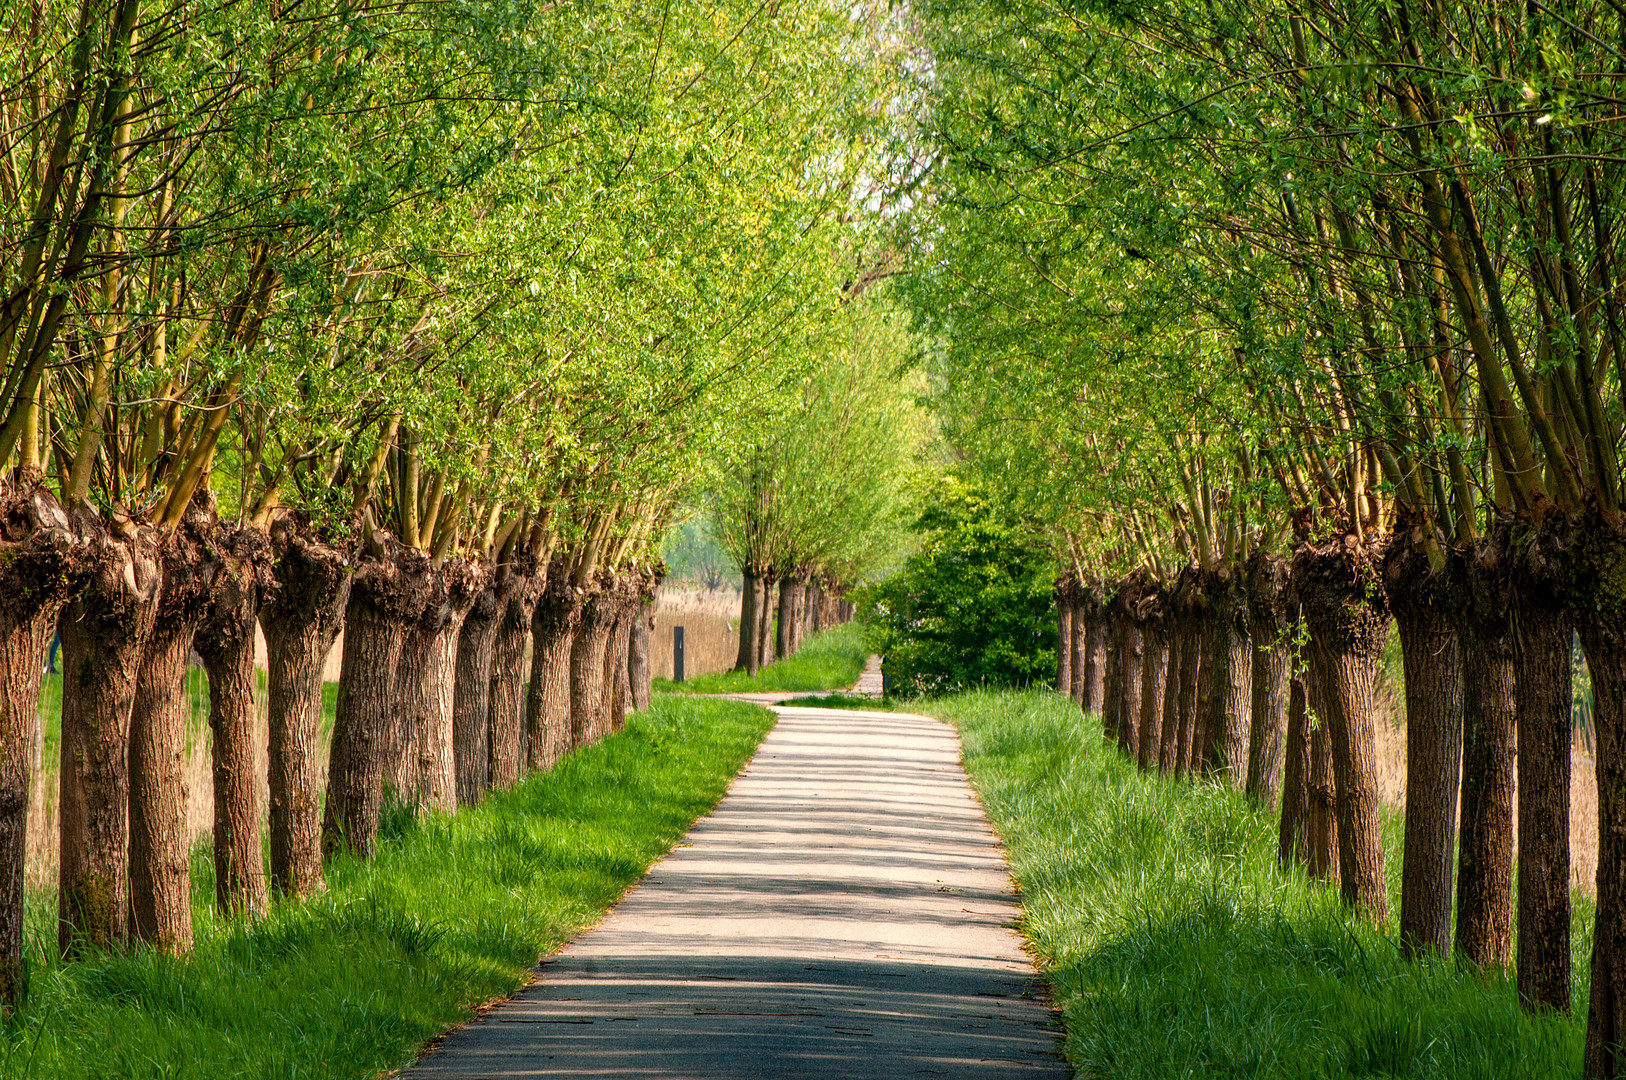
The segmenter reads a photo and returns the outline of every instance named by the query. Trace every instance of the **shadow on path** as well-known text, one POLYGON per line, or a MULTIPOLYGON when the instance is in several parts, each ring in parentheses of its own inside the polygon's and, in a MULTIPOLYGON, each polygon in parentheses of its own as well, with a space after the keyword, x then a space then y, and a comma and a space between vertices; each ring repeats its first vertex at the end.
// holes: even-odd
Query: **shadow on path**
POLYGON ((727 797, 601 924, 542 965, 539 982, 458 1032, 406 1074, 412 1078, 625 1077, 1068 1077, 1071 1072, 1058 1057, 1058 1028, 1013 928, 1019 915, 999 849, 963 776, 953 730, 933 719, 902 714, 788 708, 727 797))

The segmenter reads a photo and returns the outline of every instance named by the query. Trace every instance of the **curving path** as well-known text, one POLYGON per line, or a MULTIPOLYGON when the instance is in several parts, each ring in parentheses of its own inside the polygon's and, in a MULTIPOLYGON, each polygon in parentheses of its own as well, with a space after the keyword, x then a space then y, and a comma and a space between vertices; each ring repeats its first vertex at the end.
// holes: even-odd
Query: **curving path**
POLYGON ((999 847, 961 770, 956 734, 940 721, 913 715, 796 708, 779 710, 781 719, 723 801, 594 929, 542 964, 538 982, 460 1030, 404 1074, 413 1080, 578 1077, 738 1078, 1067 1077, 1072 1073, 1058 1056, 1058 1030, 1013 926, 1019 915, 999 847))

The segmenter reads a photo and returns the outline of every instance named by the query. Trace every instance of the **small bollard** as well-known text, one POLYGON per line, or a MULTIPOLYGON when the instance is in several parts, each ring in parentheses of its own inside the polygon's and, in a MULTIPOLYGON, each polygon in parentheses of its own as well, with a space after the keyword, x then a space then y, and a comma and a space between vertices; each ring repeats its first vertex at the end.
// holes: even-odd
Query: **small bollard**
POLYGON ((684 626, 675 626, 673 632, 673 682, 678 683, 684 683, 684 626))

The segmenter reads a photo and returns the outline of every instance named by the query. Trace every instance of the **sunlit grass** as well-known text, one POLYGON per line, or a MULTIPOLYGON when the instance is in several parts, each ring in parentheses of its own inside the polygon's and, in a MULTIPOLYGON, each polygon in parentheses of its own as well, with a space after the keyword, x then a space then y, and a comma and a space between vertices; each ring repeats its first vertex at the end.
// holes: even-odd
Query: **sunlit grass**
POLYGON ((281 904, 259 922, 217 921, 212 911, 207 844, 194 850, 197 951, 188 961, 171 960, 144 950, 62 964, 37 934, 32 942, 29 992, 19 1014, 0 1028, 0 1078, 372 1077, 408 1062, 427 1039, 468 1018, 476 1006, 517 989, 537 960, 589 926, 717 801, 773 722, 767 711, 739 703, 661 695, 649 712, 629 716, 626 730, 456 817, 392 815, 377 857, 369 863, 341 860, 328 867, 329 891, 309 902, 281 904))
POLYGON ((868 657, 863 628, 855 623, 847 623, 808 637, 800 650, 783 660, 765 667, 755 677, 733 671, 704 675, 675 684, 663 679, 655 679, 657 689, 703 694, 790 691, 794 692, 841 689, 852 686, 864 670, 868 657))
MULTIPOLYGON (((923 705, 960 728, 968 771, 1007 849, 1022 896, 1024 931, 1053 988, 1066 1025, 1066 1052, 1082 1077, 1145 1078, 1202 1077, 1546 1077, 1578 1075, 1584 1020, 1560 1016, 1534 1017, 1521 1010, 1512 980, 1459 968, 1453 961, 1408 962, 1400 956, 1394 934, 1378 931, 1343 907, 1334 888, 1276 869, 1276 821, 1233 792, 1144 775, 1101 740, 1099 725, 1056 694, 974 692, 923 705)), ((1584 1018, 1591 906, 1581 899, 1575 920, 1577 1005, 1584 1018)), ((1385 836, 1393 909, 1398 917, 1399 822, 1391 820, 1385 836)))

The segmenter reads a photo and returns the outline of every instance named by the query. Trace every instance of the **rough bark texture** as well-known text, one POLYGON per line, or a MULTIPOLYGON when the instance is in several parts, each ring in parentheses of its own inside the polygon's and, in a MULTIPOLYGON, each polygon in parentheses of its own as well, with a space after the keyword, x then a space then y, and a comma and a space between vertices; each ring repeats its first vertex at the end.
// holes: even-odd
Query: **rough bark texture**
POLYGON ((739 620, 739 650, 734 670, 742 670, 753 676, 759 668, 759 648, 756 636, 759 623, 759 606, 762 590, 761 577, 748 567, 742 571, 741 613, 739 620))
POLYGON ((760 593, 757 608, 757 671, 773 662, 773 655, 776 608, 774 602, 774 575, 768 573, 759 582, 760 593))
POLYGON ((533 558, 518 559, 498 568, 498 597, 501 613, 493 646, 489 711, 489 786, 495 790, 511 787, 520 778, 526 714, 527 681, 525 666, 531 651, 532 619, 538 596, 545 583, 533 558))
POLYGON ((501 609, 495 587, 491 585, 479 592, 463 624, 458 641, 453 712, 453 743, 457 798, 459 807, 478 805, 487 789, 489 772, 489 710, 492 658, 501 609))
POLYGON ((1505 580, 1496 558, 1497 546, 1481 543, 1464 561, 1466 588, 1458 626, 1463 678, 1463 759, 1458 850, 1457 914, 1455 950, 1479 966, 1505 968, 1511 959, 1513 828, 1517 745, 1512 631, 1505 580))
POLYGON ((1058 692, 1069 697, 1073 696, 1073 640, 1074 634, 1073 621, 1074 613, 1070 578, 1064 578, 1056 585, 1055 600, 1057 620, 1057 671, 1055 685, 1058 692))
POLYGON ((85 945, 109 947, 124 943, 128 932, 128 870, 129 730, 141 657, 153 624, 162 579, 154 538, 147 529, 138 529, 130 539, 117 539, 92 511, 74 511, 75 530, 93 545, 93 573, 81 596, 66 608, 61 619, 63 686, 61 740, 59 947, 68 955, 85 945))
POLYGON ((606 733, 616 733, 624 730, 630 687, 626 677, 626 661, 632 614, 636 600, 622 594, 617 595, 617 608, 604 651, 605 677, 603 691, 603 728, 606 733))
POLYGON ((632 707, 639 712, 650 708, 652 696, 652 638, 654 617, 652 600, 645 599, 640 602, 633 623, 629 640, 628 671, 632 697, 632 707))
POLYGON ((1133 761, 1138 757, 1138 733, 1141 671, 1143 650, 1139 621, 1136 612, 1143 588, 1137 579, 1120 590, 1114 602, 1114 614, 1121 624, 1121 642, 1115 675, 1117 699, 1111 706, 1116 726, 1114 734, 1120 751, 1133 761))
POLYGON ((1188 776, 1194 767, 1199 733, 1198 721, 1200 711, 1207 633, 1207 620, 1188 587, 1185 594, 1183 619, 1186 635, 1181 651, 1181 664, 1178 706, 1179 737, 1175 761, 1176 777, 1188 776))
POLYGON ((1166 689, 1168 663, 1170 650, 1168 626, 1160 610, 1148 609, 1142 631, 1142 652, 1137 752, 1141 771, 1151 771, 1159 768, 1163 723, 1163 705, 1166 689))
POLYGON ((426 579, 428 598, 423 610, 406 628, 396 669, 394 704, 385 732, 383 784, 387 795, 405 804, 417 804, 418 759, 415 752, 419 731, 427 707, 426 692, 430 653, 451 613, 446 584, 438 568, 431 568, 426 579))
POLYGON ((1083 618, 1082 639, 1082 682, 1075 696, 1084 712, 1100 716, 1104 707, 1104 692, 1108 647, 1106 614, 1099 585, 1093 584, 1086 589, 1080 606, 1083 618))
POLYGON ((193 641, 203 663, 209 683, 212 776, 214 800, 213 837, 217 909, 224 915, 264 913, 267 901, 265 863, 261 839, 260 760, 255 699, 254 632, 262 598, 271 586, 271 551, 268 539, 259 529, 218 526, 217 543, 225 562, 216 581, 212 608, 193 641))
POLYGON ((1340 879, 1340 864, 1336 796, 1337 792, 1330 729, 1325 721, 1317 721, 1311 730, 1310 776, 1308 791, 1309 812, 1307 837, 1308 849, 1308 868, 1311 876, 1319 880, 1332 881, 1340 879))
POLYGON ((187 662, 199 627, 208 614, 221 561, 210 542, 215 517, 211 499, 204 498, 190 506, 184 520, 159 546, 162 583, 154 622, 141 661, 131 719, 129 812, 131 928, 134 936, 174 955, 189 952, 193 943, 188 822, 188 793, 185 780, 187 662))
POLYGON ((463 624, 479 596, 485 592, 491 574, 487 566, 460 559, 449 561, 441 567, 446 612, 428 650, 412 753, 416 761, 416 795, 420 810, 450 812, 457 810, 457 779, 454 728, 455 695, 458 649, 463 624))
POLYGON ((1296 622, 1288 605, 1289 562, 1264 552, 1256 552, 1247 563, 1248 632, 1252 647, 1250 729, 1246 792, 1257 803, 1272 811, 1276 810, 1283 774, 1283 748, 1289 693, 1289 671, 1296 622))
MULTIPOLYGON (((1517 756, 1518 914, 1517 978, 1521 1000, 1531 1009, 1571 1010, 1570 845, 1571 649, 1573 620, 1561 605, 1551 573, 1557 558, 1539 539, 1514 556, 1512 571, 1517 756)), ((1600 857, 1605 834, 1605 795, 1600 786, 1600 857)))
POLYGON ((1158 768, 1163 775, 1172 777, 1175 773, 1179 742, 1179 704, 1182 657, 1187 634, 1185 620, 1179 617, 1171 603, 1171 610, 1165 619, 1168 653, 1165 665, 1164 692, 1162 711, 1162 724, 1159 740, 1158 768))
POLYGON ((1204 766, 1232 787, 1242 788, 1247 772, 1253 652, 1248 633, 1248 615, 1245 588, 1239 574, 1227 566, 1213 573, 1207 586, 1210 599, 1209 678, 1209 699, 1205 716, 1204 766))
POLYGON ((551 768, 572 749, 570 702, 570 662, 573 643, 581 617, 582 605, 561 563, 549 570, 546 586, 533 611, 532 639, 533 657, 527 697, 528 767, 534 771, 544 771, 551 768))
POLYGON ((1381 541, 1369 536, 1364 543, 1352 534, 1321 547, 1302 545, 1296 554, 1291 574, 1310 637, 1309 653, 1319 692, 1320 712, 1329 732, 1335 779, 1340 880, 1344 902, 1367 913, 1381 926, 1389 920, 1381 834, 1372 697, 1376 671, 1389 632, 1389 611, 1379 568, 1384 549, 1381 541))
POLYGON ((14 473, 0 480, 0 1006, 14 1006, 22 991, 27 820, 34 769, 34 747, 46 650, 59 613, 80 582, 82 556, 66 514, 33 473, 14 473))
POLYGON ((604 653, 614 627, 617 613, 614 597, 606 594, 613 591, 613 582, 608 574, 601 572, 597 590, 585 603, 579 630, 572 643, 570 675, 572 745, 579 748, 597 742, 606 734, 601 725, 605 714, 603 699, 605 675, 604 653))
POLYGON ((805 584, 796 576, 787 576, 780 579, 778 597, 778 622, 775 639, 775 658, 782 659, 791 655, 799 648, 798 631, 800 623, 800 612, 805 591, 805 584))
POLYGON ((429 560, 423 552, 403 548, 386 533, 376 531, 369 542, 371 553, 354 574, 348 605, 322 833, 324 855, 344 850, 367 858, 375 850, 382 806, 384 768, 396 706, 396 680, 399 657, 410 627, 419 619, 429 598, 429 560))
POLYGON ((323 887, 320 833, 321 795, 318 772, 323 672, 326 659, 342 626, 352 581, 346 551, 325 543, 299 515, 284 515, 272 523, 273 585, 259 615, 268 651, 269 775, 272 889, 280 895, 303 897, 323 887))
POLYGON ((1462 745, 1462 676, 1455 615, 1460 577, 1449 564, 1433 571, 1424 551, 1412 543, 1397 540, 1390 548, 1384 563, 1385 584, 1402 643, 1407 727, 1407 772, 1400 922, 1400 947, 1407 957, 1430 950, 1441 956, 1449 955, 1453 897, 1453 877, 1462 745))
POLYGON ((1311 732, 1306 716, 1307 709, 1306 690, 1302 676, 1290 679, 1284 752, 1283 784, 1281 792, 1278 837, 1278 863, 1284 869, 1297 865, 1309 866, 1309 781, 1311 770, 1311 732))
POLYGON ((639 616, 640 598, 635 595, 626 599, 613 634, 613 642, 611 666, 615 679, 615 691, 611 709, 611 726, 613 731, 619 732, 625 730, 626 716, 632 707, 632 684, 629 671, 632 629, 639 616))
POLYGON ((1593 685, 1599 820, 1597 895, 1584 1066, 1585 1076, 1614 1078, 1626 1074, 1626 932, 1626 766, 1626 624, 1626 531, 1614 523, 1595 519, 1586 524, 1574 557, 1572 601, 1593 685))
POLYGON ((1103 695, 1102 708, 1099 713, 1103 726, 1103 737, 1109 741, 1117 741, 1119 737, 1119 713, 1123 699, 1123 653, 1125 646, 1125 631, 1128 621, 1127 617, 1109 609, 1103 620, 1105 647, 1103 662, 1103 695))

